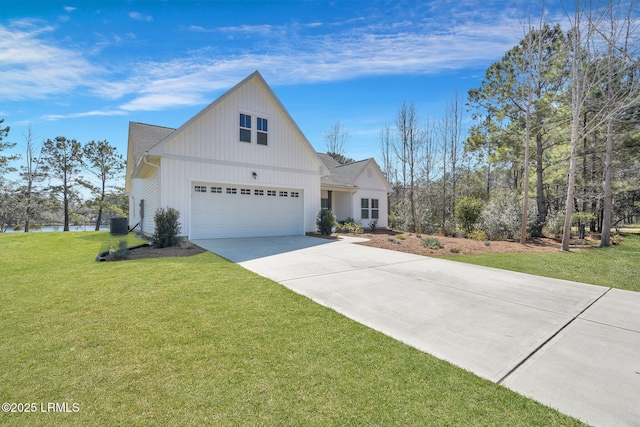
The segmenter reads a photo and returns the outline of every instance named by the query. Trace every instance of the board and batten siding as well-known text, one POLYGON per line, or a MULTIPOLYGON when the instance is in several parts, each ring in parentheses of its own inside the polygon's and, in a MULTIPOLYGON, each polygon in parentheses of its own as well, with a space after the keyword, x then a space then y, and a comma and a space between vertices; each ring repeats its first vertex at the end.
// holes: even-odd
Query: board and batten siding
POLYGON ((144 179, 137 178, 132 180, 131 184, 132 186, 130 200, 129 225, 131 227, 135 226, 140 220, 140 210, 139 208, 140 200, 145 200, 144 218, 141 224, 142 228, 137 228, 147 235, 152 235, 155 228, 154 215, 159 206, 158 177, 157 171, 154 171, 150 176, 144 179))
POLYGON ((360 219, 360 222, 363 227, 368 227, 371 219, 361 219, 361 198, 374 199, 378 199, 379 205, 379 218, 377 224, 378 227, 388 227, 388 204, 387 189, 384 181, 380 176, 374 165, 369 164, 362 172, 355 181, 355 185, 359 188, 354 195, 352 208, 356 218, 360 219))
POLYGON ((311 171, 317 174, 320 164, 314 159, 315 155, 295 126, 268 93, 264 87, 256 81, 251 81, 232 93, 176 134, 164 147, 164 156, 175 156, 183 158, 206 159, 288 169, 311 171), (239 141, 239 113, 249 114, 252 118, 252 142, 248 143, 239 141), (266 118, 268 122, 268 146, 256 145, 256 117, 266 118))

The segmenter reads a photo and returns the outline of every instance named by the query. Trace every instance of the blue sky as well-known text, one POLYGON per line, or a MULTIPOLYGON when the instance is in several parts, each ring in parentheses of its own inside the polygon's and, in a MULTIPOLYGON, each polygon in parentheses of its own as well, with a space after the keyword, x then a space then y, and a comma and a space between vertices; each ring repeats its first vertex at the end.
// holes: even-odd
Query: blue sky
POLYGON ((38 141, 62 135, 83 142, 107 139, 125 155, 129 120, 176 128, 256 69, 260 71, 316 149, 324 150, 323 134, 338 119, 351 135, 346 154, 353 158, 379 157, 379 129, 393 123, 397 110, 404 100, 415 102, 420 118, 440 118, 446 102, 457 94, 465 100, 468 89, 479 85, 487 67, 497 60, 523 36, 521 21, 527 3, 480 0, 440 1, 286 1, 264 2, 238 1, 18 1, 0 0, 0 115, 11 128, 8 140, 22 144, 29 122, 38 141))

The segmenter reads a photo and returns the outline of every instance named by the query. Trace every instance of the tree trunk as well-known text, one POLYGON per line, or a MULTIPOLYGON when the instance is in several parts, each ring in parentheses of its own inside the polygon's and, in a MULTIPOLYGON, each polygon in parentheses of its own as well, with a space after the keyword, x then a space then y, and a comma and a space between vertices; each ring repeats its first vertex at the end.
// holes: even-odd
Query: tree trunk
POLYGON ((547 212, 546 201, 544 192, 543 169, 543 150, 544 152, 542 136, 538 133, 536 136, 536 150, 537 154, 536 169, 536 191, 537 213, 537 218, 532 230, 532 237, 543 237, 543 233, 542 230, 546 221, 546 216, 547 212))
POLYGON ((570 240, 571 234, 572 216, 574 205, 575 189, 576 167, 576 156, 577 152, 579 124, 575 117, 572 123, 571 148, 567 194, 565 205, 565 218, 563 230, 563 235, 561 249, 563 251, 569 251, 570 240))
POLYGON ((600 247, 607 247, 611 245, 610 239, 611 231, 610 232, 612 215, 612 172, 613 140, 613 117, 610 117, 607 123, 607 138, 605 160, 605 169, 604 192, 603 208, 602 233, 600 247))

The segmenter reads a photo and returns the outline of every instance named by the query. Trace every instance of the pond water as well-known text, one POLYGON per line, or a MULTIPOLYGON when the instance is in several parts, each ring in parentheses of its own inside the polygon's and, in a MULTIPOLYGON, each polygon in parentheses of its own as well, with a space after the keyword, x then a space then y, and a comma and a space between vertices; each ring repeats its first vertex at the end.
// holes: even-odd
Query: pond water
MULTIPOLYGON (((70 232, 83 231, 95 231, 95 224, 90 224, 86 225, 82 225, 78 226, 74 225, 70 225, 69 230, 70 232)), ((44 226, 38 229, 30 229, 30 232, 50 232, 63 231, 63 226, 44 226)), ((9 233, 18 232, 24 232, 24 229, 14 230, 10 227, 5 231, 9 233)), ((109 225, 100 225, 100 231, 109 231, 109 225)))

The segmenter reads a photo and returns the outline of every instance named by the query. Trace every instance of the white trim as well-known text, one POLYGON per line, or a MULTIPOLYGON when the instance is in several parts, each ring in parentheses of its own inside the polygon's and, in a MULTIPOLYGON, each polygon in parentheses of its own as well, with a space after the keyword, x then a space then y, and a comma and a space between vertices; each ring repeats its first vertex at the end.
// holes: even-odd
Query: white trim
POLYGON ((217 165, 234 166, 249 168, 256 170, 270 170, 274 171, 298 173, 323 176, 319 171, 315 171, 282 167, 265 165, 255 165, 257 164, 239 162, 195 157, 171 154, 164 154, 161 158, 191 162, 213 164, 217 165))

